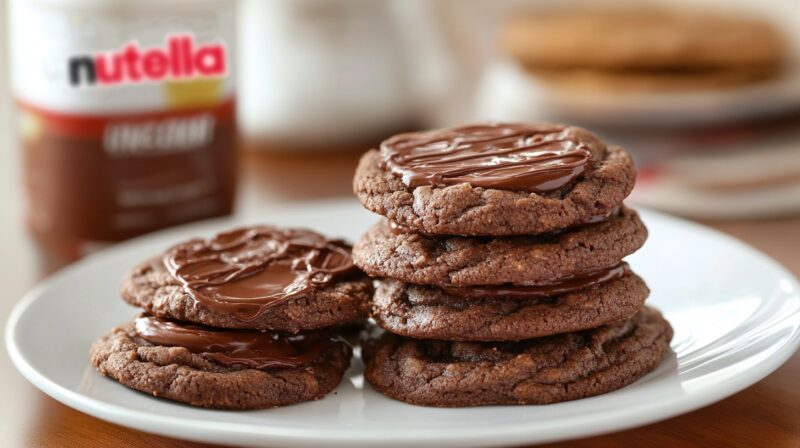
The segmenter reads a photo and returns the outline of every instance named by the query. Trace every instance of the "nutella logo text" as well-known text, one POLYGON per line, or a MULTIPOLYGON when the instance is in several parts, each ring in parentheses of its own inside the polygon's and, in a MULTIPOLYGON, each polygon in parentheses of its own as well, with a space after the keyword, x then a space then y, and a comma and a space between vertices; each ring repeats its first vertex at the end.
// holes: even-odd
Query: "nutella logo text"
POLYGON ((111 86, 132 83, 154 82, 166 80, 181 80, 202 77, 221 77, 227 74, 227 54, 224 44, 218 43, 196 44, 191 34, 167 36, 164 47, 157 47, 142 49, 136 42, 132 42, 115 51, 99 53, 93 56, 88 55, 71 57, 68 61, 69 79, 72 86, 97 85, 111 86))

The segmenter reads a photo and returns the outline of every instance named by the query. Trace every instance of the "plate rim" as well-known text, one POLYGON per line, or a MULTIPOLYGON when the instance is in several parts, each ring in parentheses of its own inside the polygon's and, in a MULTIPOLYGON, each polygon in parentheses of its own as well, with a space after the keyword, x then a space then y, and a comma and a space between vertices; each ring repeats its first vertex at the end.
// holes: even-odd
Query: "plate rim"
MULTIPOLYGON (((26 379, 47 395, 68 406, 100 419, 145 432, 196 441, 232 441, 229 437, 234 436, 238 440, 245 436, 250 443, 268 441, 293 445, 324 442, 331 445, 382 443, 389 444, 424 442, 459 442, 459 446, 475 446, 487 443, 497 444, 500 437, 504 445, 519 443, 539 443, 571 439, 619 431, 663 420, 692 411, 730 396, 760 381, 783 365, 800 346, 800 330, 796 330, 769 358, 748 368, 749 375, 739 375, 687 395, 677 395, 654 401, 645 401, 613 412, 627 416, 622 422, 616 415, 607 415, 604 422, 584 423, 584 416, 566 416, 545 428, 535 428, 535 422, 517 422, 504 425, 499 436, 497 431, 487 432, 481 427, 461 429, 456 435, 434 428, 420 429, 411 433, 399 431, 387 434, 384 429, 360 428, 356 431, 348 427, 310 431, 306 428, 291 428, 272 426, 255 426, 246 423, 224 422, 159 415, 104 402, 71 390, 38 372, 21 351, 15 334, 20 321, 27 309, 43 296, 54 284, 93 260, 128 250, 129 246, 141 244, 142 240, 163 238, 168 234, 185 232, 193 227, 210 228, 228 222, 245 222, 253 220, 256 215, 236 215, 226 218, 202 221, 135 238, 87 257, 62 269, 39 283, 26 293, 13 308, 6 322, 4 334, 6 349, 13 364, 26 379), (564 429, 569 427, 569 435, 564 435, 564 429), (582 425, 574 425, 575 421, 581 421, 582 425)), ((800 290, 800 284, 796 276, 781 264, 756 248, 727 234, 697 223, 656 211, 638 207, 646 222, 648 216, 656 217, 722 239, 748 252, 789 280, 794 291, 800 290)), ((346 201, 336 200, 319 202, 328 206, 338 206, 346 201)), ((307 209, 310 204, 304 203, 297 209, 307 209)))
POLYGON ((800 93, 795 93, 800 82, 800 60, 791 60, 783 76, 749 86, 734 92, 723 89, 706 92, 683 92, 667 94, 660 92, 628 92, 624 95, 612 92, 573 93, 565 89, 549 90, 541 88, 548 83, 530 74, 511 58, 505 57, 494 61, 480 78, 479 107, 495 115, 500 111, 502 118, 522 120, 536 114, 537 108, 519 109, 519 101, 510 103, 507 95, 496 86, 503 84, 512 85, 525 93, 520 97, 538 100, 540 109, 551 108, 563 116, 562 121, 578 121, 595 126, 633 122, 644 123, 664 129, 679 127, 695 127, 699 124, 711 125, 729 122, 733 119, 757 118, 796 108, 800 102, 800 93), (709 104, 716 105, 718 110, 716 114, 697 114, 698 104, 705 111, 709 104), (775 101, 759 102, 753 99, 765 95, 775 101), (491 101, 500 91, 501 102, 491 101), (720 107, 726 113, 719 113, 720 107), (643 113, 642 104, 646 105, 643 113))

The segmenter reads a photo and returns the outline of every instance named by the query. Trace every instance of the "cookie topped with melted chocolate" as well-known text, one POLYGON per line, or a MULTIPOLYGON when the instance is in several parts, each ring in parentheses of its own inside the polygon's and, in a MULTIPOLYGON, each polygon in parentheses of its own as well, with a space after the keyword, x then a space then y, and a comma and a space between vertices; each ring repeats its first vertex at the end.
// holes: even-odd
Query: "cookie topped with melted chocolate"
POLYGON ((268 331, 223 329, 162 319, 143 314, 131 322, 116 328, 93 344, 90 353, 90 362, 103 375, 111 378, 128 387, 159 397, 201 407, 221 409, 250 409, 267 408, 320 399, 336 387, 350 364, 351 348, 343 339, 325 331, 316 331, 290 335, 268 331))
POLYGON ((481 123, 451 128, 395 135, 383 142, 378 150, 369 151, 362 158, 354 178, 354 191, 366 208, 387 217, 396 224, 418 232, 430 234, 502 236, 539 234, 589 222, 595 217, 610 215, 632 190, 636 173, 630 156, 619 147, 605 145, 598 137, 579 127, 546 123, 481 123))
POLYGON ((344 323, 364 316, 371 291, 370 281, 353 265, 349 245, 341 241, 328 239, 317 233, 303 229, 289 229, 266 226, 253 226, 224 232, 207 239, 192 239, 173 246, 162 255, 151 258, 132 270, 124 281, 122 295, 125 300, 157 316, 226 328, 269 329, 294 332, 344 323))
POLYGON ((466 183, 478 187, 545 193, 561 189, 592 168, 594 160, 602 160, 605 155, 605 145, 592 135, 577 128, 560 125, 538 124, 507 124, 487 123, 426 132, 395 135, 381 144, 382 163, 392 173, 402 178, 403 183, 409 187, 416 187, 424 185, 442 186, 466 183))

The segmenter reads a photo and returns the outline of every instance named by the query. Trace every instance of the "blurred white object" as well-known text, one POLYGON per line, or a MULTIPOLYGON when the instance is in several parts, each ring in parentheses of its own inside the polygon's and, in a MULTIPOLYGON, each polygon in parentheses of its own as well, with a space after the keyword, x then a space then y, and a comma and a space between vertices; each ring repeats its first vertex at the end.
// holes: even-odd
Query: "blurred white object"
POLYGON ((517 121, 532 120, 557 120, 591 126, 650 126, 654 127, 701 126, 747 119, 789 111, 800 106, 800 67, 796 64, 791 66, 778 78, 763 83, 735 88, 686 92, 629 92, 572 90, 540 81, 512 61, 502 60, 492 63, 486 72, 478 90, 475 115, 481 119, 517 121))
POLYGON ((643 187, 637 186, 630 198, 631 203, 655 208, 685 216, 703 219, 736 219, 762 217, 784 216, 800 212, 800 180, 793 184, 781 185, 743 192, 715 191, 701 191, 676 182, 665 181, 643 187))
MULTIPOLYGON (((345 141, 374 136, 410 121, 416 106, 416 91, 426 94, 412 74, 421 68, 412 59, 434 60, 423 45, 417 45, 412 54, 406 47, 410 39, 435 41, 435 27, 420 8, 424 3, 415 2, 399 5, 395 2, 363 0, 245 0, 241 6, 240 13, 241 127, 247 137, 308 143, 345 141), (412 23, 400 24, 398 18, 412 23)), ((443 85, 443 73, 427 73, 443 85)))
POLYGON ((648 140, 618 137, 612 140, 630 148, 646 148, 645 159, 652 158, 641 165, 638 181, 630 200, 638 204, 692 217, 726 219, 785 215, 800 212, 800 116, 787 120, 780 126, 749 126, 745 124, 715 131, 701 138, 677 135, 670 137, 667 133, 650 136, 648 140))
POLYGON ((724 125, 698 128, 661 129, 651 128, 595 128, 605 141, 620 145, 633 153, 637 166, 637 184, 629 200, 638 204, 696 218, 744 218, 783 215, 800 212, 800 109, 792 114, 724 125))

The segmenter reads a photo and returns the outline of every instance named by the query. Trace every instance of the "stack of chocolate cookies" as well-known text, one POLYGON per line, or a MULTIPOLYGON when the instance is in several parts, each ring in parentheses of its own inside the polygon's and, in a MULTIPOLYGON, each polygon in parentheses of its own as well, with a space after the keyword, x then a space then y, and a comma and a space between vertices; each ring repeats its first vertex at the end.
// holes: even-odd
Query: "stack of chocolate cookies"
POLYGON ((643 306, 650 290, 622 259, 640 248, 648 235, 636 212, 622 205, 635 183, 635 170, 630 156, 620 147, 607 145, 585 129, 553 124, 489 124, 397 135, 363 156, 354 178, 354 191, 366 208, 385 217, 362 237, 352 250, 355 264, 379 281, 371 306, 371 316, 383 330, 373 331, 364 340, 365 377, 373 387, 391 398, 425 406, 461 406, 552 403, 605 393, 627 385, 655 368, 667 352, 673 331, 657 310, 643 306))
POLYGON ((115 329, 92 345, 91 361, 101 374, 111 377, 131 388, 161 397, 203 407, 226 409, 246 409, 274 407, 321 398, 336 387, 350 363, 352 349, 337 333, 335 327, 366 317, 368 300, 372 293, 372 282, 353 265, 349 246, 306 230, 259 226, 233 230, 208 239, 193 239, 177 245, 135 267, 124 279, 121 296, 126 301, 146 312, 130 323, 115 329))

